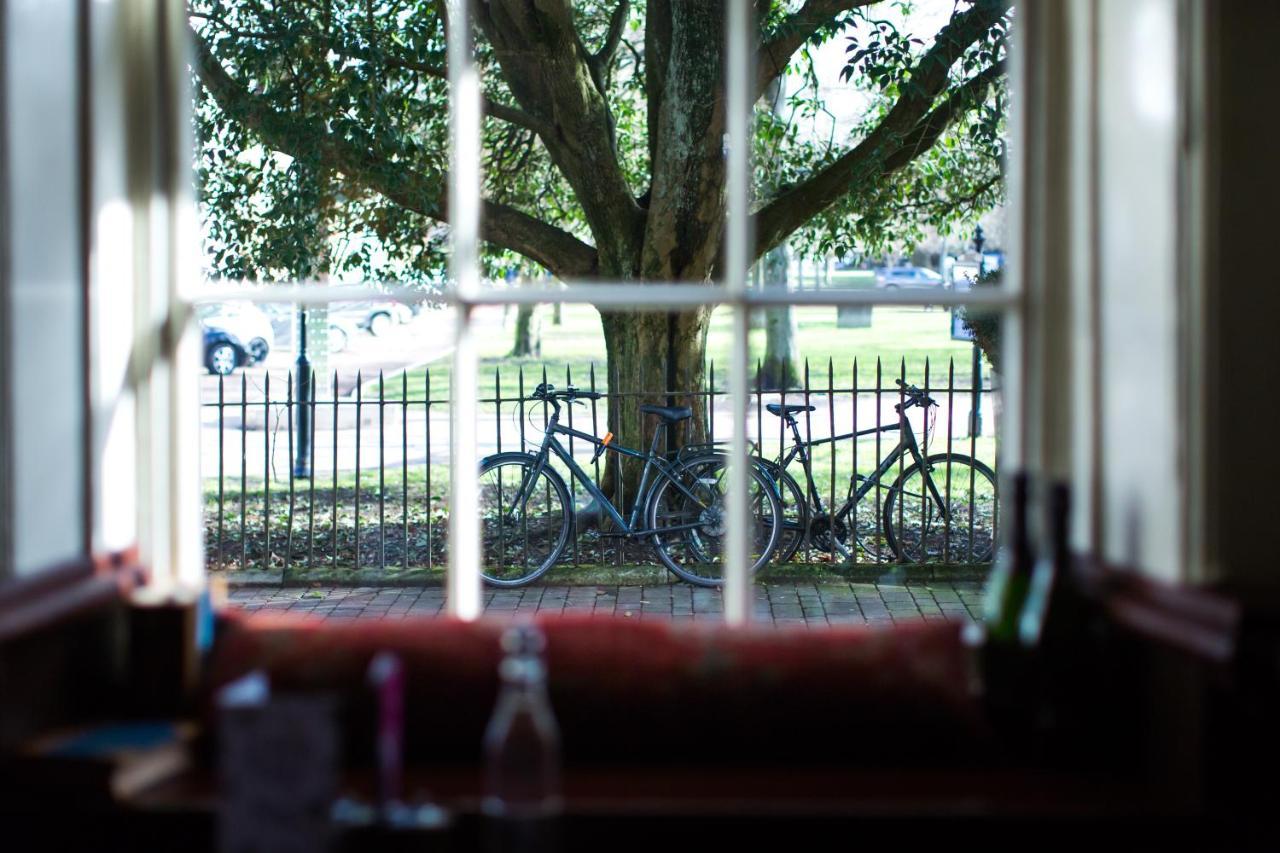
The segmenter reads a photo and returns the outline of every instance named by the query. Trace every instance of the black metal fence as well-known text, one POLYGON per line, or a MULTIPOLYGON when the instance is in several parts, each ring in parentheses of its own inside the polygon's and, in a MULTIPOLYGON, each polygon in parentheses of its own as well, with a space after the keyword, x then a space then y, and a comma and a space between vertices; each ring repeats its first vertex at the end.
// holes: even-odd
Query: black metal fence
MULTIPOLYGON (((442 572, 447 560, 449 460, 449 399, 432 386, 432 370, 375 377, 331 375, 323 388, 313 373, 306 401, 298 402, 296 376, 282 372, 220 377, 202 402, 207 566, 213 570, 261 570, 291 574, 350 576, 353 580, 370 573, 442 572)), ((928 416, 911 409, 912 429, 923 452, 965 454, 994 468, 996 449, 992 388, 976 382, 967 370, 959 377, 953 360, 940 372, 927 361, 909 376, 905 359, 887 369, 878 358, 873 371, 854 362, 842 369, 830 361, 817 371, 806 362, 797 389, 752 392, 749 402, 749 439, 762 457, 780 462, 794 442, 785 421, 767 412, 768 403, 798 403, 815 408, 797 415, 802 440, 815 442, 807 465, 817 496, 829 507, 840 507, 898 442, 897 430, 878 431, 854 441, 849 435, 899 423, 894 406, 904 399, 895 379, 912 380, 939 403, 928 416)), ((478 441, 481 455, 537 447, 550 410, 527 395, 539 382, 572 385, 610 395, 593 363, 582 376, 565 370, 496 370, 483 383, 478 441)), ((620 567, 655 563, 647 544, 603 535, 592 524, 581 524, 564 559, 571 566, 620 567)), ((642 396, 704 408, 709 442, 725 440, 729 405, 723 377, 711 363, 703 392, 672 391, 642 396)), ((791 561, 802 563, 894 561, 878 531, 847 557, 833 555, 820 536, 805 536, 791 561)), ((566 409, 565 424, 601 436, 606 430, 607 403, 603 400, 566 409)), ((599 485, 604 466, 589 443, 568 439, 568 449, 599 485)), ((886 487, 912 461, 907 457, 863 498, 871 518, 878 519, 886 487)), ((951 564, 968 562, 972 549, 945 549, 930 561, 951 564)), ((982 513, 994 539, 994 506, 974 508, 970 497, 969 518, 982 513)), ((578 511, 585 511, 583 488, 563 471, 578 511)), ((805 488, 805 465, 795 459, 787 470, 805 488)), ((627 497, 619 477, 614 503, 623 506, 627 497)))

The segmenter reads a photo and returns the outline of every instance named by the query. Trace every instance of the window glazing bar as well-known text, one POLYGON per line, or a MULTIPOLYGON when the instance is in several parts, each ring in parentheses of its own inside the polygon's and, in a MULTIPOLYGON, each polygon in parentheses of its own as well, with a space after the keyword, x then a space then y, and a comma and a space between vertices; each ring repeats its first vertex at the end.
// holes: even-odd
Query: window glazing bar
MULTIPOLYGON (((821 307, 893 305, 912 306, 960 306, 969 305, 998 308, 1017 305, 1017 294, 1002 290, 960 291, 925 289, 892 290, 880 288, 862 290, 780 291, 773 289, 750 289, 735 295, 729 282, 724 286, 665 284, 587 284, 583 283, 559 288, 539 288, 525 287, 503 291, 482 291, 467 302, 478 305, 539 304, 591 304, 614 308, 666 306, 689 307, 738 303, 762 307, 788 305, 821 307)), ((732 235, 733 227, 731 222, 726 229, 732 235)))
POLYGON ((305 284, 277 285, 249 292, 231 287, 203 288, 191 301, 199 305, 241 300, 255 304, 294 303, 320 306, 345 302, 394 301, 409 305, 427 302, 481 306, 490 305, 586 304, 608 308, 654 310, 654 306, 687 307, 730 304, 740 300, 753 308, 785 305, 823 307, 856 306, 915 306, 1017 308, 1021 294, 1006 288, 975 291, 867 289, 863 290, 779 291, 772 289, 752 289, 735 296, 727 286, 675 284, 635 284, 611 283, 577 283, 559 287, 523 287, 511 289, 476 289, 466 298, 453 289, 438 294, 411 287, 376 288, 354 285, 317 286, 305 284))
POLYGON ((205 585, 203 494, 200 460, 201 415, 198 385, 189 380, 202 362, 202 336, 185 307, 200 284, 200 226, 194 187, 187 153, 195 150, 192 110, 193 96, 187 69, 195 67, 184 4, 171 1, 159 4, 161 97, 169 102, 159 104, 159 119, 163 124, 165 152, 159 157, 170 205, 166 209, 167 250, 164 273, 167 279, 167 303, 171 326, 169 330, 170 476, 173 579, 180 589, 197 590, 205 585))
POLYGON ((752 556, 750 548, 750 477, 746 437, 747 422, 749 305, 746 300, 751 253, 750 216, 751 82, 753 78, 749 54, 752 43, 750 0, 729 0, 726 24, 726 78, 728 158, 727 168, 726 277, 724 291, 732 307, 732 330, 730 372, 731 437, 727 505, 729 517, 724 570, 723 600, 725 623, 744 626, 750 619, 752 608, 752 556))
POLYGON ((451 295, 463 304, 456 317, 450 412, 451 471, 450 482, 449 545, 446 609, 450 615, 467 621, 480 617, 482 609, 480 551, 477 426, 477 352, 467 304, 480 289, 479 242, 481 183, 481 110, 479 73, 473 58, 471 21, 468 0, 447 0, 450 144, 449 231, 451 295))
POLYGON ((957 291, 925 288, 896 290, 875 288, 866 290, 780 291, 776 289, 749 290, 745 301, 752 305, 764 307, 785 305, 796 306, 932 306, 946 307, 967 306, 1000 308, 1018 305, 1019 294, 1005 290, 957 291))

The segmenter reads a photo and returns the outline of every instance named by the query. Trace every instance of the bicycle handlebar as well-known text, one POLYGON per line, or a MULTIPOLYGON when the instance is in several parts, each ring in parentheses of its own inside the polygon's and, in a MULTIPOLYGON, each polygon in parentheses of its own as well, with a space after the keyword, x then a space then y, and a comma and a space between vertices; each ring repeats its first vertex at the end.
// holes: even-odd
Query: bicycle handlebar
POLYGON ((906 383, 900 378, 894 380, 907 398, 907 402, 901 405, 909 407, 910 405, 933 406, 938 406, 937 401, 932 398, 921 389, 916 386, 906 383))
POLYGON ((541 383, 532 391, 532 399, 553 401, 560 400, 571 402, 581 399, 599 400, 603 399, 605 395, 599 392, 580 390, 572 385, 558 391, 555 386, 549 383, 541 383))

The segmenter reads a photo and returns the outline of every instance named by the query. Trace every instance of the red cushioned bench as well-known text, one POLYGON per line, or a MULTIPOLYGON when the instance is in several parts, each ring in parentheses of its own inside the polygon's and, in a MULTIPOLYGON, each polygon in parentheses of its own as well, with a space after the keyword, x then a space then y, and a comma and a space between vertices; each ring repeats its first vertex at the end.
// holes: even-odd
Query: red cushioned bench
MULTIPOLYGON (((924 625, 882 630, 840 627, 822 631, 732 628, 612 619, 559 617, 538 622, 546 635, 550 698, 562 731, 566 763, 700 763, 887 766, 962 765, 989 755, 989 735, 972 692, 970 656, 955 625, 924 625)), ((349 756, 366 757, 375 722, 365 673, 371 656, 384 649, 399 653, 407 669, 407 749, 410 761, 473 762, 479 758, 481 735, 496 698, 500 635, 509 622, 436 619, 338 623, 278 615, 227 613, 209 671, 211 690, 254 669, 266 670, 276 691, 325 691, 341 698, 349 756)))

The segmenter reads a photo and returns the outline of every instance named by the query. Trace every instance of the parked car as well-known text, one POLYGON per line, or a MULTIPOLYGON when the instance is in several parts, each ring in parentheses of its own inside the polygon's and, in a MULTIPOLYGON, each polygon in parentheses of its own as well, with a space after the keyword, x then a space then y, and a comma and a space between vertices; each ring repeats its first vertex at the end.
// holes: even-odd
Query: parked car
POLYGON ((328 349, 331 354, 344 352, 348 347, 355 330, 348 321, 340 317, 335 317, 331 315, 328 324, 328 349))
POLYGON ((912 266, 883 268, 876 271, 876 283, 877 287, 888 289, 909 288, 918 288, 941 289, 945 287, 945 282, 942 276, 932 269, 912 266))
POLYGON ((260 363, 266 359, 275 342, 275 331, 271 320, 264 311, 251 303, 241 302, 229 302, 215 306, 202 315, 202 324, 224 330, 241 342, 250 364, 260 363))
POLYGON ((393 325, 409 323, 414 315, 413 311, 403 303, 392 301, 372 303, 368 305, 362 319, 358 322, 358 326, 376 337, 380 337, 389 332, 393 325))
POLYGON ((209 373, 221 376, 229 375, 237 368, 249 363, 249 356, 246 348, 240 339, 228 330, 207 323, 202 325, 203 339, 204 364, 209 373))
POLYGON ((833 266, 828 275, 827 286, 837 289, 868 289, 876 286, 876 273, 860 260, 848 259, 837 261, 833 266))

